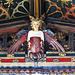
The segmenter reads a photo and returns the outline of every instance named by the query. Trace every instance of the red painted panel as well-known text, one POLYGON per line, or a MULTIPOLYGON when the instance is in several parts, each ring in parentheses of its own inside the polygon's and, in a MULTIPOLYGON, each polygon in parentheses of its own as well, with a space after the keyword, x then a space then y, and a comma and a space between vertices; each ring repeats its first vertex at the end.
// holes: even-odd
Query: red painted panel
POLYGON ((18 60, 18 62, 25 62, 25 59, 6 59, 1 59, 1 62, 14 62, 12 61, 16 62, 16 60, 18 60))
POLYGON ((46 61, 49 62, 71 62, 71 58, 46 58, 46 61))

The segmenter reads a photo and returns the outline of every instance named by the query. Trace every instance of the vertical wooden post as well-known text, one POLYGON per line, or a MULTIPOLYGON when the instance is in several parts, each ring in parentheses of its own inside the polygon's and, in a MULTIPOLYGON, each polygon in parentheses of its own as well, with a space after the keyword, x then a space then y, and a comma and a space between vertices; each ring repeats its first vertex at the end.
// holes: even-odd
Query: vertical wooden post
POLYGON ((7 34, 3 34, 3 48, 6 48, 7 44, 7 34))
POLYGON ((74 49, 74 33, 73 32, 69 32, 69 46, 73 51, 74 49))
POLYGON ((42 15, 42 13, 43 1, 44 0, 34 0, 34 15, 37 19, 38 18, 42 15))
POLYGON ((34 0, 34 16, 37 18, 39 18, 39 0, 34 0))

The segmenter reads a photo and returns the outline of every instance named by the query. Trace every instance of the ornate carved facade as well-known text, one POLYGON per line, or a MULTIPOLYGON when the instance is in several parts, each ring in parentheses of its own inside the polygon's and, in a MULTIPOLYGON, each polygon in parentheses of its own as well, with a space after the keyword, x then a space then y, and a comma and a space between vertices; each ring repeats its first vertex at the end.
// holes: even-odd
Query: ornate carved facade
POLYGON ((70 0, 67 2, 62 2, 65 0, 0 0, 0 63, 1 65, 0 69, 0 73, 8 73, 21 74, 21 71, 23 75, 24 74, 27 73, 31 75, 31 73, 34 74, 36 74, 36 70, 38 74, 41 71, 43 75, 45 71, 46 73, 51 75, 55 74, 63 75, 72 74, 74 75, 75 73, 75 63, 74 65, 75 59, 75 2, 74 0, 70 0), (31 29, 29 17, 27 16, 31 15, 37 18, 39 18, 43 13, 47 13, 42 17, 45 17, 45 24, 42 29, 48 29, 52 30, 55 34, 55 36, 54 38, 59 41, 64 48, 66 52, 66 56, 61 57, 61 55, 58 55, 58 54, 57 50, 56 50, 45 41, 45 49, 44 56, 40 61, 44 62, 42 63, 46 65, 42 65, 39 61, 38 63, 38 68, 35 69, 34 64, 29 64, 32 62, 28 57, 27 59, 27 42, 24 43, 24 46, 21 46, 18 51, 13 54, 8 54, 8 50, 10 46, 18 40, 18 37, 16 35, 17 32, 23 29, 25 30, 29 30, 31 29), (7 63, 7 62, 14 62, 14 63, 18 62, 17 67, 17 68, 13 66, 16 66, 12 64, 12 66, 8 66, 11 65, 7 63), (6 62, 5 67, 2 66, 2 63, 5 63, 6 62), (54 65, 55 66, 51 66, 52 62, 54 65), (16 69, 14 71, 13 67, 14 68, 16 69), (28 64, 27 63, 29 62, 31 62, 28 64), (67 61, 68 65, 66 63, 67 61), (22 62, 23 64, 23 65, 21 64, 22 62), (27 67, 28 65, 29 65, 29 67, 27 67), (18 69, 20 67, 20 70, 18 69), (11 69, 11 70, 8 69, 12 68, 11 69), (53 69, 56 68, 56 70, 53 69), (59 63, 61 62, 62 64, 59 63), (44 67, 39 67, 42 66, 44 67), (27 65, 26 67, 26 63, 27 65), (21 66, 19 66, 20 64, 21 66), (22 70, 21 69, 22 67, 22 70))

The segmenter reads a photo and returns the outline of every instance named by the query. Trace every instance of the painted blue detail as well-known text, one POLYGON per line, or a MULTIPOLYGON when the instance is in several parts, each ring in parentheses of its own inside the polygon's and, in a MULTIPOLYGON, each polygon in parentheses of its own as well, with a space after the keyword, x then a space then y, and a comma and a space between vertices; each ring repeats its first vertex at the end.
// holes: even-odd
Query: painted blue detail
POLYGON ((66 53, 66 56, 75 56, 75 53, 66 53))
POLYGON ((13 66, 8 66, 11 68, 13 68, 13 66))
POLYGON ((16 34, 19 38, 23 35, 29 31, 30 30, 22 30, 20 31, 16 34))
POLYGON ((3 66, 3 68, 6 68, 8 66, 3 66))
POLYGON ((50 33, 53 38, 55 34, 49 29, 47 30, 41 30, 44 32, 48 32, 49 35, 50 33))
MULTIPOLYGON (((75 69, 75 66, 47 66, 43 67, 45 66, 41 67, 39 66, 35 68, 39 69, 69 69, 67 68, 71 69, 75 69)), ((15 66, 11 68, 17 68, 21 69, 22 68, 26 69, 31 68, 31 69, 36 67, 34 66, 15 66)), ((1 67, 0 68, 1 69, 6 68, 10 68, 12 67, 8 67, 4 66, 6 67, 3 66, 1 67)))
POLYGON ((53 38, 55 34, 49 29, 47 31, 49 35, 50 33, 53 38))
POLYGON ((0 54, 0 57, 7 57, 7 54, 0 54))
POLYGON ((31 68, 29 66, 25 66, 25 68, 31 68))
POLYGON ((57 54, 48 53, 48 54, 45 55, 48 56, 59 56, 58 52, 57 54))
POLYGON ((25 54, 14 54, 14 57, 25 57, 25 54))
POLYGON ((24 66, 21 66, 21 68, 24 68, 24 66))
MULTIPOLYGON (((25 54, 14 54, 14 57, 25 57, 25 54)), ((7 54, 0 54, 0 57, 7 57, 7 54)))
POLYGON ((14 66, 16 67, 12 67, 15 68, 20 68, 18 66, 14 66))
MULTIPOLYGON (((59 56, 59 54, 57 53, 53 54, 55 53, 46 53, 46 56, 59 56)), ((66 53, 66 56, 75 56, 75 53, 66 53)))
POLYGON ((47 30, 42 30, 43 32, 47 32, 47 30))

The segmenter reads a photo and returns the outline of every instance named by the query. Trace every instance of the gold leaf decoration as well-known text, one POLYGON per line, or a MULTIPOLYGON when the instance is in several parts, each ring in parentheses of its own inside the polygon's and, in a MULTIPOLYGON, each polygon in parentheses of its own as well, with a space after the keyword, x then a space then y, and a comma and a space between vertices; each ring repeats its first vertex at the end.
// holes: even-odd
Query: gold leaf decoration
POLYGON ((10 7, 12 3, 12 5, 14 5, 13 0, 5 0, 8 2, 3 4, 7 5, 8 3, 8 7, 10 7))
POLYGON ((59 0, 56 2, 61 1, 62 8, 64 4, 67 5, 68 5, 68 2, 73 0, 59 0))

